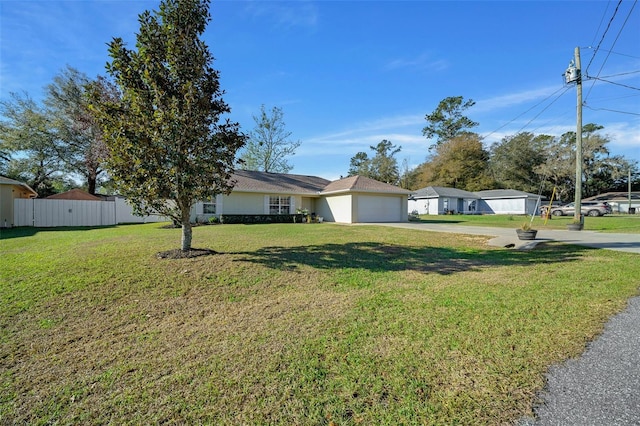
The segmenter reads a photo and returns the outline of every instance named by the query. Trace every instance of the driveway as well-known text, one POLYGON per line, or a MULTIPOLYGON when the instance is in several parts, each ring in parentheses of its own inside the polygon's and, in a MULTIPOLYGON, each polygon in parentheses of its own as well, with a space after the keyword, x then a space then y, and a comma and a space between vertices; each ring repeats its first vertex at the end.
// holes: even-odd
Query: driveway
POLYGON ((535 247, 539 242, 554 241, 596 248, 636 253, 640 254, 640 234, 606 233, 591 231, 539 230, 536 239, 532 241, 524 241, 517 239, 515 228, 480 227, 438 223, 406 222, 399 223, 370 223, 365 225, 376 225, 428 231, 491 236, 495 237, 488 243, 494 246, 525 250, 535 247))

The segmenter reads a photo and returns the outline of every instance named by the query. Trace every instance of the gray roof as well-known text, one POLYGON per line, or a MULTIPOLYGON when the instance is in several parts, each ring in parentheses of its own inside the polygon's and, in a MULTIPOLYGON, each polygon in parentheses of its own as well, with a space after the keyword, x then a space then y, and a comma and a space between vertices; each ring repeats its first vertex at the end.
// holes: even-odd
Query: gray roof
POLYGON ((351 176, 330 183, 322 190, 322 194, 342 192, 369 192, 393 194, 403 194, 407 195, 411 193, 411 191, 400 188, 396 186, 381 182, 367 177, 359 176, 351 176))
POLYGON ((232 175, 232 179, 236 182, 233 191, 242 192, 260 192, 265 193, 315 195, 344 192, 367 192, 401 194, 408 194, 412 192, 398 187, 360 176, 349 177, 332 182, 326 179, 314 176, 274 173, 255 171, 238 170, 232 175))
MULTIPOLYGON (((584 198, 583 201, 628 201, 629 197, 629 191, 625 192, 610 192, 597 195, 592 197, 584 198)), ((632 200, 640 200, 640 192, 636 191, 636 192, 631 191, 630 195, 632 200)))
POLYGON ((486 190, 474 192, 478 197, 483 199, 516 198, 533 198, 537 199, 538 195, 522 191, 510 189, 498 189, 494 190, 486 190))
POLYGON ((237 170, 232 176, 232 179, 236 181, 233 191, 248 192, 271 192, 297 194, 317 194, 328 185, 330 181, 319 177, 293 174, 270 173, 266 172, 241 170, 237 170))
POLYGON ((474 199, 479 199, 479 196, 471 192, 455 188, 440 187, 434 186, 430 186, 418 190, 413 193, 412 198, 416 199, 425 198, 430 198, 449 197, 453 198, 474 199))

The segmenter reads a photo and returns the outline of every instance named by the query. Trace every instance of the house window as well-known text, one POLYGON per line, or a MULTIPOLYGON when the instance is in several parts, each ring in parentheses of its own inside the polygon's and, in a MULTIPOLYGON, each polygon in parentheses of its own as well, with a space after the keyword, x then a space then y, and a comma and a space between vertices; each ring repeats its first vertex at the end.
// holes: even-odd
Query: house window
POLYGON ((290 212, 291 197, 277 196, 269 196, 269 214, 289 214, 290 212))
POLYGON ((203 214, 216 214, 216 205, 215 200, 212 201, 203 203, 203 214))

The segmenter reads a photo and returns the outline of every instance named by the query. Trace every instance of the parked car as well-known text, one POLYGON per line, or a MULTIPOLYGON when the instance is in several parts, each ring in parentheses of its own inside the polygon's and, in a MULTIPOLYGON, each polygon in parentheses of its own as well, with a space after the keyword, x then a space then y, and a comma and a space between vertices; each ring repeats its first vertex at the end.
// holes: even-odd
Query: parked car
MULTIPOLYGON (((581 214, 594 217, 612 213, 612 208, 607 202, 593 201, 583 201, 581 204, 581 214)), ((575 203, 571 202, 563 206, 555 206, 551 208, 551 214, 555 216, 574 215, 575 213, 575 203)))

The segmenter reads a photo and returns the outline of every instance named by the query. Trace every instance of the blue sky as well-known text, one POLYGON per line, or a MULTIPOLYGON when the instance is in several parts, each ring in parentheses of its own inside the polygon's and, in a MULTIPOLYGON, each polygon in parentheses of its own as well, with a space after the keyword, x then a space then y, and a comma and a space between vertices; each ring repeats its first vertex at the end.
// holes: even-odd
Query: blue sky
MULTIPOLYGON (((225 100, 232 107, 231 119, 239 122, 247 132, 255 126, 252 116, 258 114, 261 105, 282 107, 287 130, 302 144, 291 160, 294 172, 334 179, 347 174, 350 157, 385 139, 403 148, 396 157, 414 166, 424 161, 431 143, 422 136, 425 115, 432 112, 443 98, 457 95, 477 102, 465 115, 481 124, 474 130, 484 136, 487 145, 520 131, 558 135, 576 129, 576 85, 565 86, 562 76, 574 55, 574 47, 580 47, 583 73, 592 78, 584 80, 583 123, 604 124, 611 152, 640 162, 640 6, 634 1, 358 1, 212 1, 212 20, 204 37, 215 59, 214 67, 220 71, 225 100)), ((141 11, 157 9, 160 1, 23 1, 1 0, 0 5, 0 97, 5 100, 11 92, 25 91, 35 99, 42 99, 44 88, 67 64, 93 77, 105 73, 108 41, 121 36, 133 49, 141 11)))

